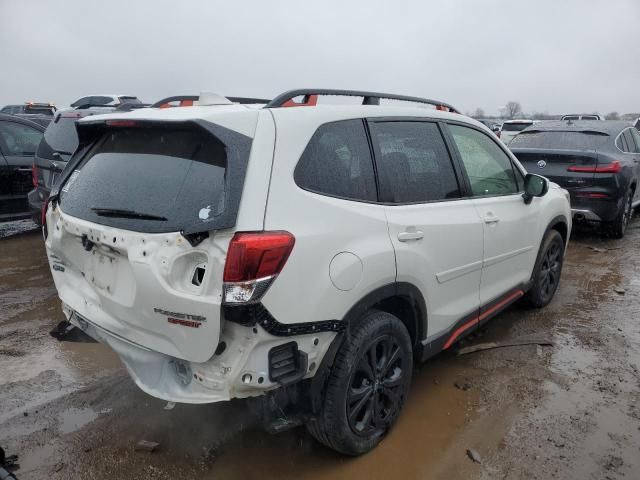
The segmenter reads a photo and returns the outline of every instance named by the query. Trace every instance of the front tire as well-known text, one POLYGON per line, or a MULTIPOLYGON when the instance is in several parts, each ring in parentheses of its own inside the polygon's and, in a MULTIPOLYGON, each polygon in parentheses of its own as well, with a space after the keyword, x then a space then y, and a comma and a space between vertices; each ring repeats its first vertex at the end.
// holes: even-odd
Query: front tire
POLYGON ((554 296, 559 284, 563 263, 565 246, 562 237, 558 231, 554 230, 550 230, 545 236, 542 243, 532 279, 532 286, 526 294, 523 300, 528 305, 534 308, 541 308, 547 305, 554 296))
POLYGON ((337 353, 328 379, 323 402, 319 412, 307 422, 307 429, 317 440, 330 448, 347 455, 360 455, 373 449, 389 431, 397 419, 407 396, 411 379, 413 359, 411 341, 408 331, 398 318, 386 312, 375 311, 368 313, 346 339, 337 353))

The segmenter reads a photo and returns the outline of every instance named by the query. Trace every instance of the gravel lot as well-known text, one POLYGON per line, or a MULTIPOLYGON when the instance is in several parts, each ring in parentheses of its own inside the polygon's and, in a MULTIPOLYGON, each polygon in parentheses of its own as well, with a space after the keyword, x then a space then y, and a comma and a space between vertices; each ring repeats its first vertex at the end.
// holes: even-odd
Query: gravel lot
POLYGON ((496 318, 464 344, 507 341, 532 336, 552 339, 554 346, 519 346, 493 349, 460 356, 450 351, 417 368, 409 400, 394 431, 374 452, 356 459, 343 458, 316 443, 302 428, 272 436, 259 430, 242 400, 218 405, 178 405, 166 411, 166 403, 148 396, 137 389, 117 359, 106 347, 96 343, 58 342, 48 332, 63 318, 49 271, 40 232, 29 221, 0 227, 0 324, 0 445, 10 454, 18 454, 20 467, 15 473, 19 479, 186 479, 341 478, 358 479, 407 478, 487 479, 506 478, 569 479, 640 478, 640 232, 640 221, 634 220, 625 239, 618 241, 602 239, 586 230, 573 234, 559 291, 549 308, 535 312, 515 307, 496 318), (160 442, 154 453, 133 450, 140 439, 160 442), (472 462, 466 450, 472 449, 482 463, 472 462))

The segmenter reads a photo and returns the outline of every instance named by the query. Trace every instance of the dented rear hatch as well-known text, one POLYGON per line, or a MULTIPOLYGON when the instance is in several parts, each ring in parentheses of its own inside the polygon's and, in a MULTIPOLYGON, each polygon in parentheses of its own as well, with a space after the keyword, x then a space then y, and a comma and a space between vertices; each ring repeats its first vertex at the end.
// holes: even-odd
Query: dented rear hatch
MULTIPOLYGON (((220 125, 202 121, 97 120, 79 126, 80 145, 52 194, 47 216, 47 248, 54 278, 60 297, 80 323, 84 321, 124 341, 178 358, 196 362, 206 361, 212 356, 219 342, 222 277, 227 245, 233 233, 252 141, 252 137, 220 125)), ((248 111, 246 120, 255 128, 256 114, 248 111)))

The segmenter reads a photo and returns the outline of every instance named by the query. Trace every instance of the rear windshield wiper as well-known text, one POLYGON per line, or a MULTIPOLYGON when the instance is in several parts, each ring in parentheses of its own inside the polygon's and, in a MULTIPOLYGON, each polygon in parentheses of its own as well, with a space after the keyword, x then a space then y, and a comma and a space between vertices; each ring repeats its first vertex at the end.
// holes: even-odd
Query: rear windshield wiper
POLYGON ((149 214, 137 212, 131 210, 108 208, 92 208, 91 210, 95 212, 99 216, 111 217, 126 218, 133 218, 145 220, 167 221, 167 218, 160 216, 149 214))

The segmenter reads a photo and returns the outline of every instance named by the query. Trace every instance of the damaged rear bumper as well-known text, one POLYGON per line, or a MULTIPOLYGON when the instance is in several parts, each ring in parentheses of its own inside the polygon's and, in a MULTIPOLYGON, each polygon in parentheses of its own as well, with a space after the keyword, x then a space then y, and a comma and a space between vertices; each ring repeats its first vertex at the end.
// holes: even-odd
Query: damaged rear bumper
POLYGON ((296 342, 295 351, 304 361, 296 364, 299 379, 312 377, 335 336, 335 331, 285 338, 272 336, 259 326, 251 328, 227 322, 220 340, 220 346, 214 355, 207 362, 197 363, 175 358, 146 348, 109 331, 88 319, 81 316, 63 303, 63 311, 71 323, 99 342, 107 345, 117 353, 137 386, 150 395, 164 400, 181 403, 213 403, 238 398, 257 396, 282 385, 277 376, 272 375, 274 352, 282 352, 284 345, 296 342))

